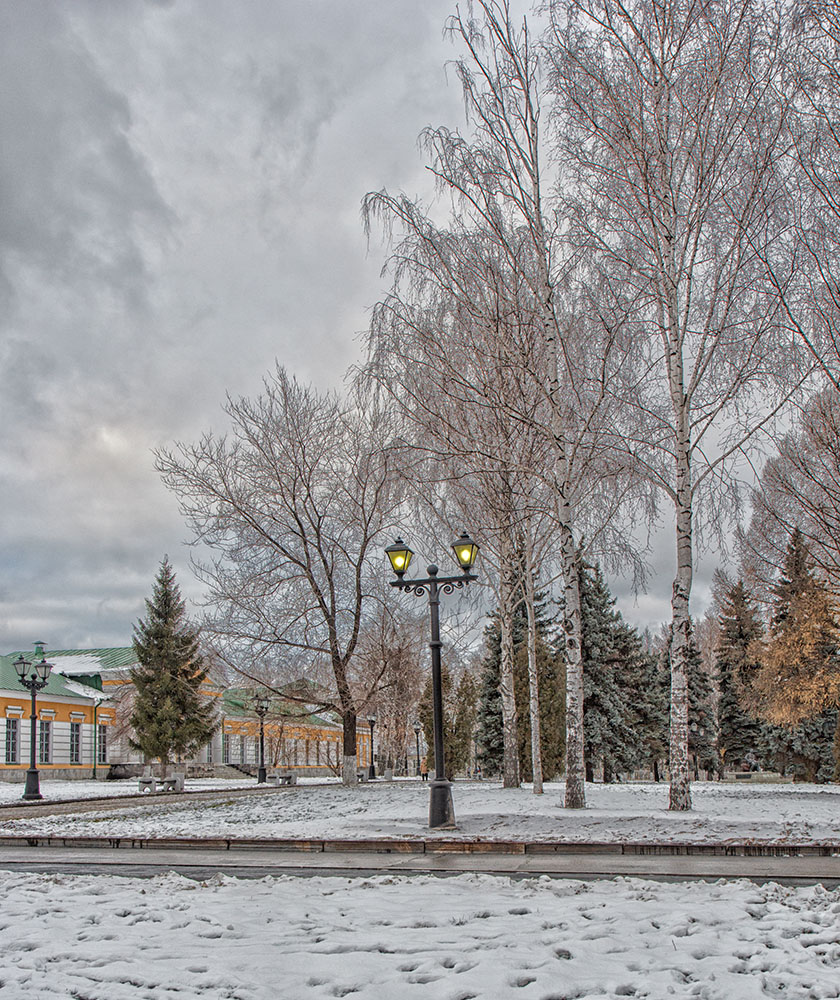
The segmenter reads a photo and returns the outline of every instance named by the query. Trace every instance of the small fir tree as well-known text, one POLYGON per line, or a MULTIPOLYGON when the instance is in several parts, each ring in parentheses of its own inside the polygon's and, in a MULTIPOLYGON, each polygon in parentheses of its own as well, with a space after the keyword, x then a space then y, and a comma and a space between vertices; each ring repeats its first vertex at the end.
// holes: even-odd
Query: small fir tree
POLYGON ((170 760, 194 755, 211 737, 217 725, 212 704, 199 690, 206 678, 196 632, 186 617, 185 603, 181 597, 172 566, 165 556, 154 584, 152 599, 146 601, 147 616, 134 627, 133 647, 139 666, 130 673, 137 694, 130 721, 134 734, 129 743, 147 758, 160 760, 162 776, 166 776, 170 760))
MULTIPOLYGON (((560 653, 554 648, 544 600, 539 599, 536 606, 540 729, 540 749, 544 778, 549 780, 562 772, 565 755, 565 677, 560 653)), ((501 774, 503 763, 503 743, 501 698, 499 692, 501 653, 501 633, 498 617, 494 616, 485 631, 485 652, 480 675, 477 717, 478 761, 485 775, 501 774)), ((514 695, 518 720, 517 731, 520 774, 525 781, 533 780, 531 749, 527 647, 527 617, 524 605, 520 603, 514 611, 512 630, 514 646, 514 695)))

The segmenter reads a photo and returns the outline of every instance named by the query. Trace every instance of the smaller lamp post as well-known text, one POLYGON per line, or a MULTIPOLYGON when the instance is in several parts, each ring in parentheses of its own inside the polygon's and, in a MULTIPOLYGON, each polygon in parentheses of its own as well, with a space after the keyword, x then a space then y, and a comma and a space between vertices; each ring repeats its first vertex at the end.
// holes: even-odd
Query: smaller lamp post
POLYGON ((368 776, 371 780, 376 778, 376 774, 374 760, 374 728, 376 720, 375 714, 370 714, 367 719, 370 729, 370 762, 368 776))
POLYGON ((40 661, 33 663, 27 660, 22 655, 13 663, 21 685, 30 691, 31 696, 30 733, 30 766, 26 773, 25 789, 22 798, 26 800, 39 800, 43 798, 40 792, 39 781, 39 773, 36 766, 36 693, 47 685, 53 665, 46 662, 43 642, 35 642, 35 653, 41 657, 40 661))
POLYGON ((415 720, 413 727, 415 735, 416 747, 416 766, 415 770, 416 776, 420 776, 420 759, 419 736, 421 726, 419 722, 415 720))
POLYGON ((253 703, 255 712, 259 718, 260 726, 259 753, 259 759, 257 783, 266 783, 267 780, 265 762, 264 743, 264 720, 269 708, 270 700, 268 696, 263 694, 255 694, 253 698, 253 703))

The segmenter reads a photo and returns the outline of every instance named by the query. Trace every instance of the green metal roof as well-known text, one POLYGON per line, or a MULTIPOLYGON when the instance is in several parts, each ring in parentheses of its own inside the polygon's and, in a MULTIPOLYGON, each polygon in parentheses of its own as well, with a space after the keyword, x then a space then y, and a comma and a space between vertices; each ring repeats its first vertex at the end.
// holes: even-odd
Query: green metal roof
MULTIPOLYGON (((88 684, 84 684, 82 677, 65 678, 55 670, 49 676, 46 686, 38 692, 38 696, 54 695, 75 698, 83 697, 79 691, 68 686, 68 682, 78 687, 90 687, 90 698, 96 698, 101 697, 101 692, 88 684)), ((12 662, 22 654, 15 653, 0 657, 0 689, 17 694, 24 699, 30 699, 30 692, 21 685, 12 662)), ((24 655, 32 662, 33 658, 32 653, 27 651, 24 655)), ((47 656, 48 662, 53 662, 51 654, 47 656)))
MULTIPOLYGON (((84 649, 69 649, 55 650, 46 648, 45 654, 49 662, 55 663, 56 669, 61 669, 61 664, 55 662, 60 659, 68 660, 75 659, 89 660, 91 665, 96 664, 96 669, 104 671, 116 669, 125 669, 136 665, 137 659, 133 646, 123 647, 84 649)), ((5 656, 15 659, 22 654, 30 660, 33 654, 32 650, 10 652, 5 656)))

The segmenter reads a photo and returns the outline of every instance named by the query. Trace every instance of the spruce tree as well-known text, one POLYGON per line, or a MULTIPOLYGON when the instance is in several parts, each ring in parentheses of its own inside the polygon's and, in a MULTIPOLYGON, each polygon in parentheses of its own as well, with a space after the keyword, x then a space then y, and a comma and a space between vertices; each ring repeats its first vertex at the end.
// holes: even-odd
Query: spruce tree
POLYGON ((494 617, 484 630, 485 654, 482 663, 478 687, 478 698, 476 727, 478 763, 486 777, 501 774, 503 768, 504 748, 501 695, 499 690, 501 658, 501 637, 498 618, 494 617))
POLYGON ((627 692, 622 676, 628 659, 636 653, 629 628, 614 607, 615 601, 610 593, 599 566, 582 567, 580 577, 582 628, 582 653, 584 677, 584 751, 588 780, 593 780, 596 761, 602 765, 604 781, 610 781, 613 776, 631 770, 640 763, 641 747, 638 735, 631 726, 631 704, 638 692, 627 692))
POLYGON ((749 754, 761 755, 766 738, 763 724, 748 708, 754 679, 760 667, 755 651, 763 635, 763 628, 759 614, 743 582, 738 580, 726 593, 719 620, 720 631, 715 653, 715 660, 719 690, 718 713, 718 740, 719 770, 737 768, 749 754))
POLYGON ((710 677, 704 667, 692 628, 689 638, 686 667, 687 671, 689 708, 688 714, 689 726, 688 746, 689 758, 693 765, 695 781, 699 779, 699 773, 701 769, 708 772, 717 770, 717 759, 715 721, 712 700, 712 686, 710 677))
MULTIPOLYGON (((562 772, 565 756, 565 679, 560 652, 556 649, 551 637, 545 601, 540 599, 537 604, 537 663, 540 700, 540 748, 544 777, 549 780, 562 772)), ((503 762, 502 718, 499 685, 501 654, 501 634, 498 617, 494 615, 485 631, 485 653, 480 674, 477 716, 478 761, 485 775, 501 774, 503 762)), ((514 648, 514 695, 516 704, 519 768, 523 780, 533 780, 532 772, 527 651, 527 618, 524 607, 521 603, 515 610, 512 625, 514 648)))
POLYGON ((138 664, 131 672, 131 679, 137 692, 130 721, 134 734, 129 743, 147 758, 160 759, 162 776, 165 776, 171 759, 193 756, 211 737, 216 727, 214 706, 200 691, 206 677, 196 632, 187 619, 185 606, 169 559, 165 556, 154 584, 152 599, 146 601, 147 616, 134 627, 133 645, 138 664))

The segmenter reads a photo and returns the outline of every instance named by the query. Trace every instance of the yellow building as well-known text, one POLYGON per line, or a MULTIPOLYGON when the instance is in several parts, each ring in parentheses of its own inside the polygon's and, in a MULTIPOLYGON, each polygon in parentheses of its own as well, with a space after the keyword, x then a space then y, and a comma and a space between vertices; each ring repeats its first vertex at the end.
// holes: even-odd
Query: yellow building
MULTIPOLYGON (((137 662, 132 646, 83 650, 48 650, 45 657, 54 667, 46 686, 37 696, 36 761, 38 768, 62 778, 118 777, 138 772, 142 764, 142 756, 129 745, 132 695, 130 672, 137 662)), ((340 774, 342 757, 342 729, 337 720, 310 712, 306 707, 272 699, 264 724, 266 765, 303 776, 340 774)), ((204 688, 208 696, 217 699, 219 725, 211 741, 188 765, 192 774, 212 774, 230 767, 253 773, 259 762, 259 721, 253 710, 248 689, 220 689, 209 684, 204 688)), ((22 781, 30 758, 30 693, 19 684, 12 662, 21 655, 31 660, 34 654, 25 650, 0 657, 0 780, 22 781)), ((357 752, 359 767, 370 765, 370 732, 357 734, 357 752)))

